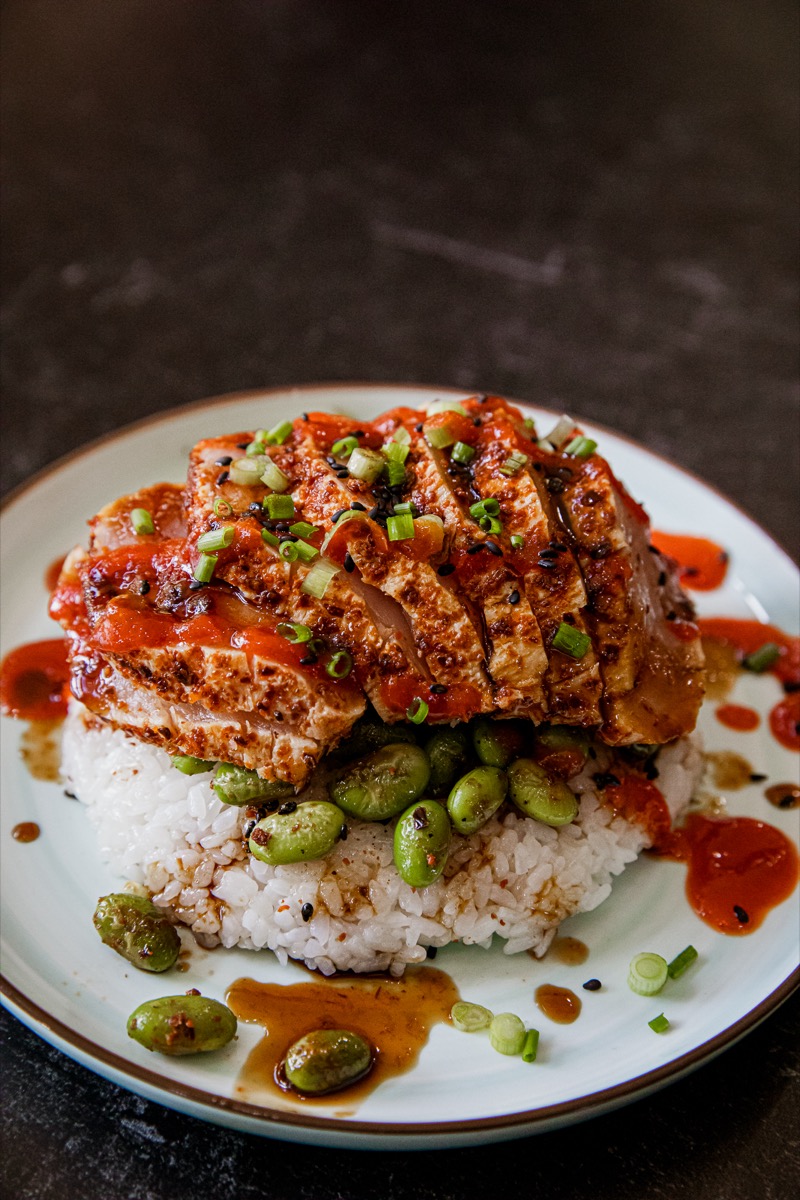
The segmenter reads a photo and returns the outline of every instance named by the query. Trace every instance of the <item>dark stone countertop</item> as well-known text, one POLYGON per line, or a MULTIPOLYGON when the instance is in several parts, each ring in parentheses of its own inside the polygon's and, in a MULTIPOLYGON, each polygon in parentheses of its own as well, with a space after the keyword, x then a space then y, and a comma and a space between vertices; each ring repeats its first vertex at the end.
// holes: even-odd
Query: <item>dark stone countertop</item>
MULTIPOLYGON (((504 392, 613 426, 704 477, 742 506, 795 555, 798 541, 796 7, 778 0, 587 2, 292 0, 163 3, 156 0, 5 0, 4 23, 3 485, 6 490, 66 451, 138 417, 219 392, 287 383, 348 379, 425 382, 504 392)), ((409 1155, 302 1149, 213 1128, 118 1090, 48 1047, 5 1014, 2 1195, 12 1200, 232 1197, 460 1197, 493 1195, 500 1177, 522 1189, 569 1198, 787 1198, 798 1171, 797 995, 748 1038, 691 1077, 627 1109, 567 1130, 502 1146, 409 1155)))

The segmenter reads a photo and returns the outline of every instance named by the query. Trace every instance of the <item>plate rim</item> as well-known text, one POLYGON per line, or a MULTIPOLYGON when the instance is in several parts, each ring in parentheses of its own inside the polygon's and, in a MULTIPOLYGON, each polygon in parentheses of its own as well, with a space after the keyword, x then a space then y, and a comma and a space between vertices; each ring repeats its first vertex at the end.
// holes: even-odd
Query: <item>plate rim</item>
MULTIPOLYGON (((4 975, 0 973, 0 995, 6 1008, 39 1036, 70 1056, 66 1046, 79 1052, 81 1065, 101 1064, 115 1073, 114 1083, 135 1091, 137 1083, 165 1096, 161 1102, 169 1108, 171 1099, 199 1106, 212 1122, 222 1113, 247 1120, 250 1132, 279 1135, 282 1127, 338 1135, 370 1135, 387 1143, 393 1139, 409 1148, 408 1141, 417 1137, 421 1144, 458 1135, 504 1132, 510 1136, 541 1132, 554 1126, 570 1124, 629 1103, 677 1080, 733 1045, 775 1011, 800 987, 799 965, 770 993, 734 1023, 676 1059, 622 1082, 572 1099, 517 1112, 452 1121, 430 1122, 369 1121, 270 1108, 215 1093, 165 1076, 89 1039, 40 1006, 4 975)), ((461 396, 471 394, 470 389, 425 384, 359 381, 325 381, 238 390, 204 398, 152 413, 102 434, 47 464, 9 491, 0 502, 0 509, 4 514, 21 498, 67 466, 130 435, 195 412, 290 394, 299 396, 312 392, 427 392, 461 396)), ((660 462, 717 496, 758 532, 795 568, 795 557, 746 510, 714 486, 686 468, 627 435, 593 420, 586 423, 660 462)), ((555 411, 525 400, 511 398, 512 403, 556 416, 555 411)))

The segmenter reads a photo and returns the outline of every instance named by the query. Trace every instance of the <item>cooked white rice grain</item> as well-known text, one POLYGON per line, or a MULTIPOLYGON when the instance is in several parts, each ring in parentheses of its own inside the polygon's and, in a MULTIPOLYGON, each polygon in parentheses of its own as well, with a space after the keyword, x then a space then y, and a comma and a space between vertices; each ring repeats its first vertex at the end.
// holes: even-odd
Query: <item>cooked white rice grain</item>
MULTIPOLYGON (((251 858, 242 841, 243 809, 223 804, 211 788, 211 774, 189 777, 172 768, 167 754, 100 724, 75 703, 65 725, 62 770, 69 786, 87 807, 104 858, 122 878, 147 887, 156 903, 172 910, 206 944, 273 950, 281 962, 296 958, 326 974, 345 970, 402 972, 406 964, 425 961, 427 946, 441 947, 454 940, 488 947, 495 933, 505 940, 505 952, 545 952, 560 922, 574 913, 592 910, 609 895, 612 880, 648 843, 646 832, 603 805, 590 776, 605 767, 599 758, 569 784, 580 794, 580 811, 574 823, 555 829, 508 810, 470 837, 454 836, 444 877, 426 889, 415 890, 401 880, 392 862, 392 826, 348 820, 349 836, 323 861, 272 867, 251 858), (303 922, 301 908, 311 903, 314 916, 303 922)), ((659 784, 674 818, 688 803, 701 771, 702 756, 694 740, 686 737, 659 752, 659 784)))

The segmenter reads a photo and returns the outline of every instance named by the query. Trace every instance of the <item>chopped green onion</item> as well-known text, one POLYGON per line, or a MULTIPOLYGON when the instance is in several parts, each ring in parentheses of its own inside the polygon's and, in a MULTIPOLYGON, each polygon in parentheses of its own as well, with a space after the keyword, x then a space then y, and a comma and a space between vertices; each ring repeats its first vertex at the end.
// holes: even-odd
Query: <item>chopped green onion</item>
POLYGON ((591 455, 597 448, 597 442, 584 436, 580 435, 574 438, 562 449, 562 453, 582 458, 591 455))
POLYGON ((465 465, 471 461, 475 454, 474 448, 465 443, 458 441, 454 446, 451 455, 451 459, 456 462, 465 465))
POLYGON ((480 1005, 464 1001, 459 1001, 451 1007, 450 1018, 454 1026, 462 1032, 475 1032, 489 1027, 494 1014, 488 1009, 480 1005))
POLYGON ((523 426, 526 431, 531 434, 535 434, 535 421, 531 418, 526 418, 523 422, 523 426))
POLYGON ((193 573, 194 579, 202 583, 208 583, 213 576, 217 564, 218 558, 216 554, 211 554, 201 553, 200 557, 193 573))
POLYGON ((392 441, 401 445, 409 445, 411 441, 411 436, 407 429, 401 425, 397 427, 392 435, 392 441))
POLYGON ((479 518, 478 524, 481 529, 491 535, 496 535, 502 533, 502 525, 498 518, 486 515, 479 518))
POLYGON ((292 644, 298 644, 305 643, 311 640, 312 636, 312 630, 304 624, 292 622, 280 622, 277 626, 277 631, 279 635, 285 638, 292 644))
POLYGON ((649 952, 644 952, 636 955, 631 961, 629 968, 628 985, 636 994, 647 996, 654 995, 661 991, 668 977, 668 967, 666 962, 660 955, 649 952))
POLYGON ((290 483, 289 478, 271 459, 267 459, 264 465, 263 472, 260 477, 262 482, 274 492, 281 493, 285 491, 290 483))
POLYGON ((385 466, 385 460, 382 453, 358 446, 353 451, 349 459, 348 468, 351 476, 369 483, 374 483, 379 477, 385 466))
POLYGON ((261 537, 264 542, 269 545, 277 548, 280 544, 280 538, 266 529, 261 529, 261 537))
POLYGON ((525 1043, 526 1031, 524 1023, 515 1013, 502 1013, 494 1016, 490 1025, 490 1041, 493 1048, 500 1053, 509 1056, 515 1056, 520 1054, 525 1043))
POLYGON ((421 698, 417 696, 413 700, 406 712, 406 718, 411 722, 415 724, 422 724, 426 720, 429 710, 428 704, 421 698))
POLYGON ((670 1028, 670 1023, 663 1013, 648 1022, 649 1027, 656 1033, 663 1033, 670 1028))
POLYGON ((350 435, 334 442, 331 448, 331 453, 333 457, 346 459, 351 455, 352 451, 358 447, 359 443, 356 437, 350 435))
POLYGON ((284 541, 279 544, 278 553, 283 560, 290 563, 298 560, 300 556, 299 549, 300 542, 284 541))
POLYGON ((464 417, 469 415, 464 407, 459 403, 453 400, 443 399, 437 399, 427 406, 426 411, 427 415, 431 416, 437 413, 452 411, 458 413, 464 417))
POLYGON ((560 651, 576 659, 583 658, 591 646, 591 638, 583 632, 562 621, 552 641, 552 648, 560 651))
POLYGON ((349 675, 353 667, 353 660, 352 656, 348 650, 343 649, 335 652, 325 667, 326 673, 333 678, 338 680, 344 678, 349 675))
POLYGON ((294 543, 297 552, 297 556, 300 561, 307 563, 314 559, 319 553, 318 549, 306 542, 301 540, 294 543))
POLYGON ((215 497, 213 504, 213 511, 216 517, 228 517, 233 515, 233 508, 228 502, 221 497, 215 497))
POLYGON ((390 516, 387 520, 387 533, 390 541, 398 541, 413 538, 415 535, 413 518, 410 513, 402 513, 398 515, 390 516))
POLYGON ((513 534, 510 538, 511 547, 516 550, 524 549, 525 541, 524 536, 517 534, 513 534))
POLYGON ((203 552, 216 551, 230 546, 234 538, 235 532, 235 527, 231 525, 227 525, 215 530, 210 530, 200 536, 197 542, 197 549, 203 552))
POLYGON ((131 523, 133 527, 134 531, 137 535, 149 534, 153 534, 155 530, 151 514, 145 508, 134 508, 130 514, 131 523))
POLYGON ((469 511, 471 516, 476 519, 486 515, 493 516, 499 515, 500 511, 500 505, 497 498, 489 496, 471 505, 469 511))
POLYGON ((780 656, 780 648, 774 642, 767 642, 756 650, 746 655, 742 661, 742 667, 750 672, 761 673, 765 671, 775 663, 780 656))
POLYGON ((302 583, 300 589, 304 593, 311 595, 318 599, 322 599, 332 578, 340 572, 340 567, 326 559, 322 559, 314 563, 302 583))
POLYGON ((281 494, 268 494, 263 501, 263 505, 267 510, 270 519, 277 520, 289 519, 295 517, 295 509, 294 502, 291 495, 281 494))
POLYGON ((431 447, 435 449, 443 449, 456 443, 458 439, 450 430, 448 426, 444 425, 425 429, 425 436, 426 440, 431 447))
POLYGON ((266 442, 259 440, 254 440, 247 445, 245 452, 248 457, 263 456, 266 449, 266 442))
POLYGON ((384 444, 382 451, 390 462, 394 462, 402 464, 407 460, 410 446, 391 441, 384 444))
POLYGON ((500 468, 500 473, 510 477, 518 473, 528 463, 528 456, 519 451, 513 451, 500 468))
POLYGON ((401 502, 403 503, 394 504, 393 509, 395 514, 409 513, 414 517, 418 516, 418 511, 415 505, 411 502, 401 502))
POLYGON ((310 537, 317 532, 317 527, 307 522, 301 520, 289 526, 289 532, 299 537, 306 538, 310 537))
POLYGON ((400 462, 391 460, 386 463, 385 468, 389 486, 394 487, 400 486, 405 482, 406 474, 404 465, 400 462))
POLYGON ((208 772, 215 766, 215 761, 206 761, 190 755, 176 755, 171 758, 171 765, 186 775, 193 775, 208 772))
POLYGON ((571 434, 575 427, 575 422, 568 414, 563 414, 552 430, 542 440, 548 442, 554 449, 571 434))
POLYGON ((698 957, 698 952, 692 945, 688 945, 685 949, 670 962, 667 968, 669 979, 676 979, 685 972, 688 968, 698 957))
POLYGON ((233 462, 229 468, 229 480, 238 486, 255 486, 261 481, 262 473, 268 460, 263 455, 256 458, 241 458, 233 462))
POLYGON ((272 428, 266 435, 266 440, 268 444, 275 445, 279 445, 284 443, 293 431, 293 421, 285 420, 272 428))
POLYGON ((531 1028, 526 1033, 521 1054, 523 1061, 530 1063, 536 1060, 540 1035, 538 1030, 531 1028))

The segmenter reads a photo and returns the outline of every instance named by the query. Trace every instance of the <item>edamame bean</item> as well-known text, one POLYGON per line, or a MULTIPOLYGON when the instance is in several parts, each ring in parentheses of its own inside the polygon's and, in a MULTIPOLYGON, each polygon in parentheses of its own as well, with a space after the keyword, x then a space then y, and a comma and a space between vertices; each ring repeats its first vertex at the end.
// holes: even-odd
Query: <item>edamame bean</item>
POLYGON ((525 738, 522 728, 516 721, 493 721, 486 719, 479 719, 472 728, 472 738, 474 747, 480 761, 487 766, 505 768, 516 757, 522 753, 525 745, 525 738))
POLYGON ((415 735, 408 725, 397 723, 392 724, 383 722, 375 717, 362 717, 353 727, 349 735, 336 748, 332 756, 336 760, 346 762, 361 758, 386 745, 401 743, 416 743, 415 735))
POLYGON ((447 809, 454 827, 460 833, 466 836, 475 832, 491 818, 504 801, 508 787, 508 778, 505 772, 496 767, 482 766, 474 769, 460 779, 450 793, 447 802, 447 809))
POLYGON ((93 922, 103 942, 137 968, 148 972, 159 973, 171 968, 177 959, 181 944, 178 932, 162 912, 148 898, 126 893, 118 893, 99 898, 93 917, 93 922))
POLYGON ((446 863, 450 839, 451 826, 446 809, 436 801, 425 800, 408 808, 399 819, 394 833, 394 863, 403 880, 411 886, 420 888, 428 886, 440 876, 446 863))
POLYGON ((331 799, 348 814, 369 821, 385 820, 397 814, 424 793, 430 776, 430 767, 427 755, 416 745, 399 743, 383 747, 345 769, 327 786, 331 799))
POLYGON ((551 726, 537 729, 536 738, 535 758, 550 774, 554 774, 562 778, 569 778, 582 769, 588 757, 589 740, 585 733, 581 730, 566 726, 551 726))
POLYGON ((463 727, 453 727, 443 726, 434 730, 425 746, 425 750, 429 759, 431 771, 427 789, 428 794, 436 798, 446 796, 459 776, 466 770, 470 761, 470 742, 467 732, 463 727))
POLYGON ((221 1048, 231 1041, 237 1030, 237 1019, 223 1003, 198 995, 175 995, 144 1002, 129 1017, 127 1025, 128 1035, 149 1050, 172 1056, 211 1052, 221 1048))
POLYGON ((529 759, 518 759, 508 768, 509 796, 513 803, 525 814, 550 826, 559 826, 571 823, 578 813, 578 798, 562 780, 551 778, 543 767, 529 759))
POLYGON ((293 812, 288 814, 274 813, 259 821, 250 835, 249 848, 254 857, 271 865, 281 865, 318 859, 326 856, 342 835, 345 824, 345 814, 339 807, 326 801, 308 801, 299 804, 293 812))
POLYGON ((267 780, 260 777, 256 771, 232 764, 221 763, 212 782, 212 787, 223 802, 237 806, 268 803, 293 795, 294 788, 289 784, 279 780, 267 780))
POLYGON ((283 1063, 283 1072, 288 1083, 298 1091, 311 1095, 321 1095, 342 1089, 360 1079, 370 1070, 373 1060, 373 1050, 368 1041, 359 1035, 347 1030, 333 1029, 318 1029, 307 1034, 290 1046, 283 1063))

